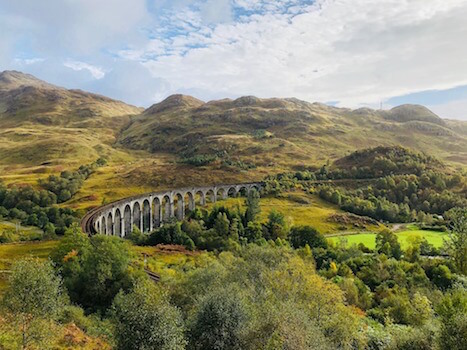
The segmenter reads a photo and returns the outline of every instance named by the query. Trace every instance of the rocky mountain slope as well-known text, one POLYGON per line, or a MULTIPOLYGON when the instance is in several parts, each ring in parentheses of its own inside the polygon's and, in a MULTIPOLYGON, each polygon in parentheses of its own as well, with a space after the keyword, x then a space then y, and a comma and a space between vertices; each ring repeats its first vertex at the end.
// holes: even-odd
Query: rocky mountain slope
POLYGON ((426 152, 453 162, 467 165, 467 133, 457 125, 463 122, 452 122, 442 119, 425 107, 417 105, 402 105, 387 111, 364 108, 355 110, 333 107, 317 103, 310 103, 294 99, 261 99, 251 96, 204 103, 189 96, 174 95, 159 103, 154 105, 132 120, 119 136, 118 143, 126 148, 146 150, 153 153, 164 152, 175 154, 182 158, 208 156, 229 162, 247 162, 255 166, 290 167, 325 162, 328 158, 335 159, 356 149, 382 145, 400 145, 426 152))
POLYGON ((424 107, 407 105, 384 111, 365 108, 354 110, 333 107, 318 103, 310 103, 296 99, 262 99, 251 96, 206 102, 185 95, 173 95, 145 110, 102 96, 77 90, 69 90, 46 83, 32 76, 18 72, 7 71, 0 74, 0 179, 9 184, 37 183, 37 179, 95 161, 100 156, 109 161, 93 175, 68 205, 83 207, 100 204, 104 200, 111 200, 153 189, 198 184, 260 180, 269 174, 319 166, 349 154, 357 149, 379 146, 399 145, 427 153, 456 166, 467 166, 467 122, 443 120, 424 107))

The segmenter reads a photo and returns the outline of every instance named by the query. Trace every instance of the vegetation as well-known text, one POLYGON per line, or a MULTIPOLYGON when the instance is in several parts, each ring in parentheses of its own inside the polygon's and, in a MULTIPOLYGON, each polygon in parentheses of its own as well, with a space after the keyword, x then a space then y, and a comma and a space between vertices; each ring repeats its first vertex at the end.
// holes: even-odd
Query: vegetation
POLYGON ((67 171, 61 172, 59 177, 52 175, 47 178, 47 180, 39 181, 39 185, 49 191, 56 195, 57 202, 59 203, 66 202, 74 196, 82 186, 84 182, 95 170, 98 167, 104 166, 107 162, 104 158, 100 158, 88 165, 81 165, 78 170, 73 172, 67 171))

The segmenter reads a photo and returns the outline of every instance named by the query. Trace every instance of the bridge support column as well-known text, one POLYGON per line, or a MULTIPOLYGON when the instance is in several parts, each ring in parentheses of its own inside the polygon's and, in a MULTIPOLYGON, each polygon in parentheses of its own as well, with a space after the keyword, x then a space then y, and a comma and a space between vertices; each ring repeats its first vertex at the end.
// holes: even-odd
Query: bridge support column
POLYGON ((160 203, 159 205, 155 207, 154 227, 156 228, 160 227, 163 220, 162 215, 163 214, 162 210, 162 206, 160 203))
POLYGON ((177 203, 176 214, 177 219, 179 220, 183 220, 185 216, 185 201, 182 197, 177 203))

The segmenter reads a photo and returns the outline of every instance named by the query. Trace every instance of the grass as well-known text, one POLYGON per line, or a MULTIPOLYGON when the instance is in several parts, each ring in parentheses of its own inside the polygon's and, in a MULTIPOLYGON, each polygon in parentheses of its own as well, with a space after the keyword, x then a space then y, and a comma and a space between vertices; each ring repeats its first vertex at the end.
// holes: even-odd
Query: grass
MULTIPOLYGON (((261 222, 266 222, 271 211, 275 210, 284 214, 290 225, 294 225, 299 226, 304 225, 308 225, 313 227, 323 234, 331 234, 343 229, 350 229, 353 227, 345 227, 329 220, 330 216, 339 213, 345 213, 336 206, 321 200, 318 196, 299 191, 282 194, 281 198, 269 197, 260 198, 261 213, 259 218, 261 222)), ((234 208, 239 207, 244 210, 245 198, 229 198, 229 199, 217 201, 217 205, 224 205, 229 208, 234 208)), ((378 227, 369 226, 366 230, 374 230, 378 227)), ((213 203, 207 206, 212 207, 213 203)))
POLYGON ((41 259, 47 259, 50 253, 58 244, 59 240, 52 240, 48 241, 30 242, 12 243, 0 244, 0 294, 6 286, 8 275, 8 271, 13 262, 19 259, 27 257, 35 257, 41 259))
POLYGON ((8 221, 0 221, 0 235, 7 233, 9 234, 13 241, 25 241, 41 239, 43 235, 43 231, 37 227, 31 226, 24 226, 22 225, 18 227, 16 223, 8 221))
POLYGON ((138 246, 132 246, 131 249, 134 254, 134 258, 137 264, 141 266, 144 266, 150 270, 159 274, 163 280, 168 280, 179 277, 180 273, 183 273, 198 267, 204 266, 213 261, 214 257, 211 253, 203 252, 191 252, 179 246, 159 246, 155 247, 149 246, 144 247, 138 246))
MULTIPOLYGON (((429 243, 438 248, 443 246, 443 240, 447 238, 448 234, 445 232, 438 231, 424 230, 414 229, 412 228, 407 230, 396 232, 399 241, 403 249, 405 249, 409 246, 411 237, 418 236, 425 238, 429 243)), ((362 243, 367 247, 371 249, 375 249, 375 243, 376 233, 360 233, 358 234, 344 235, 329 237, 329 240, 336 243, 342 240, 346 241, 348 245, 359 245, 357 244, 362 243)))

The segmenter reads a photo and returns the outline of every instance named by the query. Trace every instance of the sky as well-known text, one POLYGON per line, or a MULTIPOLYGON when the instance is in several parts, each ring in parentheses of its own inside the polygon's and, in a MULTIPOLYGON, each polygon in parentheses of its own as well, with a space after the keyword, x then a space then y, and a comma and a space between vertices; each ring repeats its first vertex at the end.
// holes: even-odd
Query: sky
POLYGON ((205 101, 251 95, 262 97, 294 97, 312 102, 322 102, 342 107, 357 108, 362 107, 387 108, 406 103, 423 104, 442 117, 467 120, 467 0, 134 0, 0 0, 0 70, 17 70, 30 73, 53 84, 95 92, 139 106, 147 107, 174 93, 188 94, 205 101))

